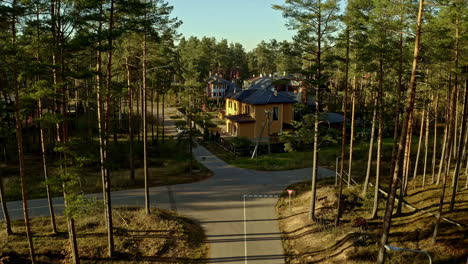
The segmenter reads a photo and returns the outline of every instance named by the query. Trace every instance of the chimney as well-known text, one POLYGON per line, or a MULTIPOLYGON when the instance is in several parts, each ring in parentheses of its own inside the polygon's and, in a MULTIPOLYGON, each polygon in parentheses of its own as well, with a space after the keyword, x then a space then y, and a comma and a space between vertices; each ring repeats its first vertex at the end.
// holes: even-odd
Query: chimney
POLYGON ((277 90, 274 90, 274 96, 277 96, 278 94, 277 90))

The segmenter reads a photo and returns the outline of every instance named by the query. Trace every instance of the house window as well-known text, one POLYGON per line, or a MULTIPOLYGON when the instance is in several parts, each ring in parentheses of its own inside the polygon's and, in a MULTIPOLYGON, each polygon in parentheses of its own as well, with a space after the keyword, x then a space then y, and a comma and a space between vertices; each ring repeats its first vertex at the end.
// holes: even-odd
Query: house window
POLYGON ((250 106, 249 105, 245 105, 244 109, 244 113, 246 114, 250 114, 250 106))
POLYGON ((234 111, 236 111, 237 105, 237 103, 234 103, 234 111))
POLYGON ((273 120, 279 120, 279 108, 277 107, 273 107, 273 120))

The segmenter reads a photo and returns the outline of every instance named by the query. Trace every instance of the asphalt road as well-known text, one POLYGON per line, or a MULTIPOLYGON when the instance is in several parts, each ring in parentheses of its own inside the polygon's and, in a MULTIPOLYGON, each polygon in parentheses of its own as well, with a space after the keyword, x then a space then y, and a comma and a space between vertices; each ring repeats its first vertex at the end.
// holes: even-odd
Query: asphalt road
MULTIPOLYGON (((151 206, 161 208, 175 210, 182 214, 197 220, 205 230, 210 247, 210 263, 227 263, 240 264, 252 263, 275 264, 284 263, 283 249, 275 211, 275 205, 278 199, 277 197, 284 189, 288 185, 295 182, 309 179, 311 175, 311 169, 302 169, 287 171, 268 172, 243 169, 231 166, 215 156, 202 146, 198 146, 194 151, 195 157, 208 168, 214 172, 214 176, 206 180, 196 183, 150 188, 151 206)), ((112 192, 113 207, 126 206, 144 206, 144 189, 129 190, 112 192)), ((46 199, 29 200, 29 208, 31 217, 48 215, 48 209, 46 199)), ((22 206, 21 201, 8 202, 9 213, 12 219, 22 219, 22 206)), ((63 198, 53 198, 54 208, 59 214, 63 209, 63 198)), ((334 176, 334 172, 319 167, 319 178, 334 176)), ((88 196, 100 198, 102 194, 91 194, 88 196)), ((159 175, 150 175, 151 178, 159 175)))

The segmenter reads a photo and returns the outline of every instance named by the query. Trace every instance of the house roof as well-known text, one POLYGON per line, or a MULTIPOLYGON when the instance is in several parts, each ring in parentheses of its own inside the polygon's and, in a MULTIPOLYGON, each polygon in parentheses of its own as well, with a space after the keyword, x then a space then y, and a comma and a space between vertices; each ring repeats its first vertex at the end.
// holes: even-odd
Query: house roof
POLYGON ((207 81, 208 82, 214 83, 217 82, 226 84, 227 87, 226 92, 227 95, 234 93, 240 90, 241 90, 236 84, 232 82, 218 76, 213 75, 212 77, 211 75, 207 81))
POLYGON ((331 124, 334 123, 343 123, 344 120, 344 116, 341 114, 337 113, 325 112, 320 114, 321 120, 322 118, 325 122, 326 121, 331 124))
POLYGON ((255 119, 250 116, 251 115, 245 114, 242 114, 238 115, 234 115, 226 116, 226 118, 234 122, 241 123, 248 123, 255 122, 255 119))
POLYGON ((247 90, 244 90, 240 92, 228 96, 229 98, 245 103, 255 105, 275 104, 288 103, 295 103, 296 101, 286 92, 277 92, 276 96, 275 93, 271 91, 267 90, 259 89, 251 89, 247 90))

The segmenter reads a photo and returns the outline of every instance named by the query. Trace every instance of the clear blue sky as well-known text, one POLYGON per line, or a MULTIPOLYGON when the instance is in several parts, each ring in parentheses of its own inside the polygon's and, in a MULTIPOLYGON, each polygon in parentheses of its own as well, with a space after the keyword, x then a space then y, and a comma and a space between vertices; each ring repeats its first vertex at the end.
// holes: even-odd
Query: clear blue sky
POLYGON ((173 16, 177 17, 184 22, 178 31, 186 37, 193 36, 201 37, 206 36, 226 39, 230 42, 240 42, 248 52, 252 49, 262 40, 278 39, 279 41, 284 40, 290 40, 294 33, 293 31, 289 31, 284 25, 286 21, 282 16, 281 12, 270 8, 274 4, 282 4, 285 0, 177 0, 168 0, 169 3, 174 6, 173 16))

